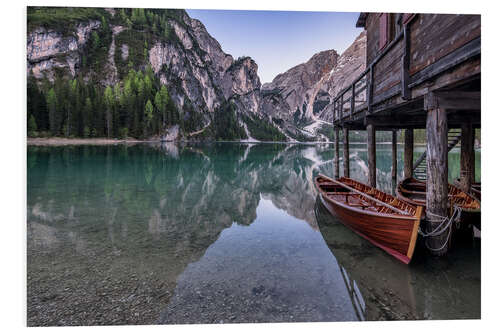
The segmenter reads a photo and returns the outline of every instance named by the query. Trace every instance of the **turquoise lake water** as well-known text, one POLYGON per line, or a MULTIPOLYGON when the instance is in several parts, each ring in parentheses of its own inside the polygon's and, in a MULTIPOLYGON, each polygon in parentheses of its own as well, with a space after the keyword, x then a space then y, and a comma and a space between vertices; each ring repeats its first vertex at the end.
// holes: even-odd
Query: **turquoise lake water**
MULTIPOLYGON (((311 145, 215 143, 211 144, 146 144, 101 146, 28 147, 27 186, 28 326, 195 323, 341 321, 403 319, 447 319, 480 318, 480 241, 455 246, 445 258, 428 257, 423 249, 418 249, 411 264, 404 265, 345 228, 318 203, 312 180, 319 172, 329 175, 333 174, 333 145, 311 145)), ((391 192, 391 145, 377 145, 377 184, 380 189, 391 192)), ((353 145, 350 151, 351 177, 363 181, 367 180, 366 145, 353 145)), ((459 176, 459 150, 455 149, 449 154, 450 181, 459 176)), ((480 181, 480 151, 476 155, 476 181, 480 181)), ((399 149, 398 177, 402 177, 402 145, 399 149)), ((424 148, 417 147, 414 154, 416 159, 424 148)))

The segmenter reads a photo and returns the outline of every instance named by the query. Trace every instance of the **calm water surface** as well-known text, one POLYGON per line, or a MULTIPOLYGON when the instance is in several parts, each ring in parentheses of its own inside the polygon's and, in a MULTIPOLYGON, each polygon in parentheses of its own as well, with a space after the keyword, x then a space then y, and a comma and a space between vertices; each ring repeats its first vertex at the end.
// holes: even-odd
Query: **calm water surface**
MULTIPOLYGON (((480 246, 478 242, 456 246, 447 257, 439 259, 427 256, 423 248, 418 248, 411 265, 405 266, 348 230, 326 211, 317 200, 312 180, 317 173, 332 175, 333 150, 331 145, 307 145, 218 143, 214 144, 50 147, 28 147, 28 230, 28 325, 68 325, 250 322, 341 321, 400 319, 441 319, 480 318, 480 246)), ((391 145, 377 145, 378 188, 391 192, 391 145)), ((362 181, 367 179, 366 149, 363 144, 351 147, 351 176, 362 181)), ((459 150, 450 152, 450 180, 459 176, 459 150)), ((476 152, 476 180, 480 181, 480 153, 476 152)), ((398 176, 403 176, 401 159, 398 165, 398 176)))

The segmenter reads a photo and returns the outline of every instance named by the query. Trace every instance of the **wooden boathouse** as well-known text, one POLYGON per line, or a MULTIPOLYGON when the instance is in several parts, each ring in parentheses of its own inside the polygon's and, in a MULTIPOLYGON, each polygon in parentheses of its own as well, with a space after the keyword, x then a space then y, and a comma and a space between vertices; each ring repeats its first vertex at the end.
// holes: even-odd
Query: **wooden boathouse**
MULTIPOLYGON (((343 131, 343 152, 344 176, 349 177, 349 130, 367 130, 368 167, 368 184, 376 187, 376 130, 392 131, 393 161, 392 178, 396 179, 396 131, 404 128, 404 177, 419 176, 427 181, 427 219, 431 228, 440 222, 429 216, 447 216, 448 178, 448 151, 460 141, 461 152, 460 165, 461 188, 468 193, 474 180, 474 129, 481 127, 481 15, 416 14, 402 13, 361 13, 355 26, 365 28, 367 36, 366 70, 334 98, 335 155, 334 168, 335 177, 339 177, 339 131, 343 131), (426 129, 427 148, 425 153, 413 162, 413 129, 426 129)), ((435 254, 441 255, 447 252, 446 235, 431 238, 435 254)))

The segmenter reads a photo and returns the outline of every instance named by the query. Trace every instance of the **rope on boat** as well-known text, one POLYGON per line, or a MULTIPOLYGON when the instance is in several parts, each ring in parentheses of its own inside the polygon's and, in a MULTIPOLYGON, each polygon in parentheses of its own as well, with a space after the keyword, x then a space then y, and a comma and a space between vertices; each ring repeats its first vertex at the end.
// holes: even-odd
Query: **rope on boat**
POLYGON ((426 239, 425 244, 428 249, 432 251, 439 251, 443 249, 448 243, 450 238, 451 232, 451 227, 454 222, 458 227, 461 219, 462 208, 458 206, 454 206, 454 210, 451 217, 444 217, 427 211, 426 214, 432 216, 432 220, 428 222, 440 222, 438 226, 429 232, 427 233, 423 232, 419 226, 418 233, 426 239), (438 236, 442 234, 447 231, 448 229, 448 233, 444 242, 443 245, 438 248, 433 248, 428 245, 428 237, 433 237, 438 236))

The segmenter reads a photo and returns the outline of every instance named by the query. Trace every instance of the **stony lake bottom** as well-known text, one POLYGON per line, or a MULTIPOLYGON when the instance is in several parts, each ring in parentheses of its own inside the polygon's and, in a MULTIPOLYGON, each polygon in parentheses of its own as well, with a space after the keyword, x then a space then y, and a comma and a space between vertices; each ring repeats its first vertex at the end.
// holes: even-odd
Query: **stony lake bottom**
MULTIPOLYGON (((481 251, 480 240, 454 246, 445 258, 430 257, 420 245, 410 265, 404 265, 347 229, 318 202, 312 178, 319 173, 333 175, 333 145, 310 145, 214 143, 210 144, 146 144, 102 146, 28 147, 27 170, 27 326, 218 323, 295 322, 422 319, 464 319, 481 318, 481 251)), ((379 144, 377 148, 377 186, 391 193, 391 145, 379 144)), ((351 177, 363 181, 367 180, 366 145, 352 145, 351 152, 351 177)), ((459 177, 459 149, 449 153, 450 180, 459 177)), ((398 147, 398 178, 402 178, 402 147, 398 147)), ((476 180, 480 181, 480 152, 476 151, 476 180)), ((415 159, 424 150, 415 149, 415 159)))

